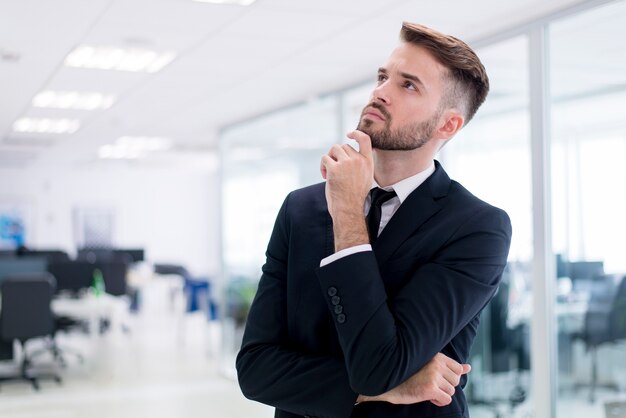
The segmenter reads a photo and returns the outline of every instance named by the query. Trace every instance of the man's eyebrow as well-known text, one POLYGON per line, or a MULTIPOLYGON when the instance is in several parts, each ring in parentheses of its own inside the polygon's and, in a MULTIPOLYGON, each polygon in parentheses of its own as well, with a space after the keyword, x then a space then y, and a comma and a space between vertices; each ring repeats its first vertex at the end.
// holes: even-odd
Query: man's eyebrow
POLYGON ((407 79, 411 80, 419 84, 423 87, 425 87, 423 82, 415 75, 407 73, 401 72, 400 75, 407 79))

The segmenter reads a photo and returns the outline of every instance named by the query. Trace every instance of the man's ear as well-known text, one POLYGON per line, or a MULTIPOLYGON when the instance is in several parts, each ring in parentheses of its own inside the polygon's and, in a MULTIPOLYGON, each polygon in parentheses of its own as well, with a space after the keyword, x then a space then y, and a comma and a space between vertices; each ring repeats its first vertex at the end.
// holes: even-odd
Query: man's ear
POLYGON ((463 126, 464 122, 464 117, 458 110, 454 109, 447 109, 443 114, 441 120, 442 124, 437 133, 439 138, 447 140, 451 139, 463 126))

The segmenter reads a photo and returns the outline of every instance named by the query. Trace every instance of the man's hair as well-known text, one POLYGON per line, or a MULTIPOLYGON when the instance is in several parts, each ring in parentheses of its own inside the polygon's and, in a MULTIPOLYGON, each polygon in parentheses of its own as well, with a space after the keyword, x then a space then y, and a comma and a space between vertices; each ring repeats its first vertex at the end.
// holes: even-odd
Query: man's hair
POLYGON ((489 89, 489 80, 485 68, 476 54, 466 43, 452 36, 446 35, 422 25, 407 22, 403 22, 400 37, 402 41, 425 48, 443 65, 449 70, 445 82, 446 86, 442 98, 441 106, 450 107, 456 107, 465 116, 465 125, 470 121, 487 96, 489 89))

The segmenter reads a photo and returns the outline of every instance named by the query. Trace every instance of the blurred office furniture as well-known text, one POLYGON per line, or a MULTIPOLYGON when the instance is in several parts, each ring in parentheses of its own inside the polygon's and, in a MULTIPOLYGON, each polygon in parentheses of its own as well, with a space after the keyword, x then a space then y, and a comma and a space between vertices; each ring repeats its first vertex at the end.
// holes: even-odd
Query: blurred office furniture
POLYGON ((123 249, 116 248, 112 250, 114 256, 120 256, 128 258, 130 262, 135 263, 145 260, 145 252, 143 248, 139 248, 123 249))
POLYGON ((176 264, 154 264, 154 270, 155 274, 166 276, 176 276, 182 278, 182 288, 172 287, 170 294, 172 304, 177 292, 182 291, 185 301, 185 311, 190 312, 201 310, 207 314, 208 319, 216 319, 217 315, 217 305, 214 300, 211 293, 211 281, 205 277, 198 277, 192 276, 184 266, 176 264))
POLYGON ((0 381, 20 379, 30 381, 34 389, 39 390, 39 379, 51 378, 60 383, 60 377, 55 374, 36 374, 31 371, 32 362, 25 343, 34 338, 51 336, 54 332, 54 320, 51 308, 51 302, 54 291, 54 278, 48 273, 34 273, 17 276, 7 276, 0 286, 2 301, 0 316, 0 338, 4 341, 17 341, 22 349, 22 357, 19 375, 0 378, 0 381))
POLYGON ((100 270, 103 275, 106 293, 115 296, 127 296, 127 281, 128 263, 125 261, 113 258, 109 260, 98 261, 94 265, 94 267, 100 270))
MULTIPOLYGON (((74 297, 84 296, 88 289, 92 286, 95 267, 94 265, 85 261, 68 261, 51 262, 48 266, 48 271, 55 277, 56 283, 56 287, 55 294, 60 295, 74 297)), ((55 324, 53 336, 48 342, 47 350, 42 350, 32 355, 36 356, 46 351, 50 351, 61 366, 65 367, 67 364, 66 356, 71 355, 78 359, 81 364, 84 360, 83 354, 68 347, 63 347, 59 345, 56 336, 60 333, 65 333, 75 330, 84 330, 86 327, 84 318, 68 316, 55 313, 54 322, 55 324)))
MULTIPOLYGON (((100 271, 104 280, 104 290, 106 294, 115 297, 110 299, 113 309, 112 315, 114 322, 120 326, 122 331, 126 333, 130 331, 128 316, 130 308, 134 290, 129 288, 127 282, 127 276, 129 264, 126 257, 119 257, 114 255, 108 259, 101 259, 94 264, 94 267, 100 271)), ((102 331, 105 331, 111 325, 109 320, 102 321, 102 331)))
POLYGON ((5 277, 27 273, 44 273, 47 269, 47 262, 45 258, 41 257, 8 257, 6 258, 0 258, 0 284, 4 279, 5 277))
POLYGON ((568 267, 569 276, 572 281, 574 291, 581 292, 589 292, 593 284, 593 280, 598 277, 604 275, 604 265, 602 261, 572 261, 574 262, 569 262, 568 267))
POLYGON ((615 401, 613 402, 609 402, 605 403, 605 418, 626 418, 626 401, 615 401))
POLYGON ((598 386, 610 388, 617 390, 618 386, 613 383, 604 382, 601 386, 598 382, 598 350, 601 346, 626 339, 626 281, 622 275, 610 275, 596 276, 593 280, 591 286, 591 292, 582 332, 578 333, 574 337, 582 340, 591 356, 591 375, 589 401, 595 403, 595 393, 598 386))
POLYGON ((477 366, 470 378, 466 393, 470 404, 481 405, 491 409, 496 418, 512 415, 516 407, 526 400, 527 394, 521 375, 530 369, 530 361, 529 330, 528 323, 522 322, 515 324, 513 328, 509 327, 508 320, 513 266, 509 263, 505 269, 501 283, 495 295, 483 311, 480 320, 477 330, 477 334, 470 355, 470 362, 473 366, 477 366))
POLYGON ((131 263, 142 261, 145 259, 145 254, 144 249, 140 248, 125 249, 117 248, 82 248, 78 250, 77 259, 84 260, 94 263, 96 262, 117 260, 120 261, 125 261, 130 264, 131 263))
POLYGON ((185 278, 189 276, 187 269, 181 265, 175 264, 170 264, 158 263, 154 265, 154 273, 160 276, 163 276, 168 278, 170 285, 169 291, 170 305, 170 309, 173 309, 176 299, 178 295, 185 297, 184 292, 184 284, 185 278))
POLYGON ((185 314, 190 312, 201 311, 207 320, 213 320, 218 318, 217 305, 212 296, 211 290, 211 283, 209 279, 205 277, 198 277, 192 276, 184 266, 176 264, 154 264, 154 273, 161 276, 167 277, 171 284, 170 289, 170 307, 173 309, 176 304, 176 300, 182 300, 182 308, 177 310, 178 315, 178 340, 184 344, 184 333, 185 335, 184 318, 185 314))
POLYGON ((69 255, 65 251, 54 249, 25 249, 16 254, 20 257, 40 257, 46 259, 48 263, 69 261, 70 259, 69 255))
POLYGON ((73 296, 77 296, 82 292, 84 292, 92 286, 95 268, 94 264, 84 261, 58 261, 52 262, 48 265, 48 271, 55 277, 57 285, 56 288, 56 293, 65 293, 73 296))
POLYGON ((83 248, 78 250, 77 259, 89 262, 95 265, 103 274, 107 293, 116 296, 127 295, 130 299, 130 307, 131 311, 137 311, 139 307, 139 289, 129 284, 127 278, 128 270, 131 265, 135 265, 144 259, 144 253, 143 249, 92 248, 83 248))
POLYGON ((118 323, 116 314, 120 305, 120 301, 115 297, 105 294, 97 296, 90 292, 79 298, 65 297, 57 297, 52 300, 52 309, 54 314, 80 320, 83 323, 87 323, 88 336, 93 347, 97 346, 101 330, 102 321, 118 323))

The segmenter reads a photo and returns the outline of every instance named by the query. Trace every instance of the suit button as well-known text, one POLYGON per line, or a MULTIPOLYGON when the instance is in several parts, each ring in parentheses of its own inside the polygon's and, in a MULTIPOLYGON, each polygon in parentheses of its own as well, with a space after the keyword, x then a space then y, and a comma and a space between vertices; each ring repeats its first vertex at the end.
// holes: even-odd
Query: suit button
POLYGON ((343 310, 343 309, 342 305, 336 305, 334 308, 335 315, 336 314, 341 314, 343 310))
POLYGON ((335 296, 337 294, 337 290, 336 287, 330 287, 327 292, 330 297, 335 296))
POLYGON ((346 316, 343 314, 339 314, 337 317, 337 322, 341 324, 343 324, 346 320, 346 316))
POLYGON ((331 299, 332 306, 333 305, 338 305, 340 301, 340 297, 338 296, 333 296, 331 299))

